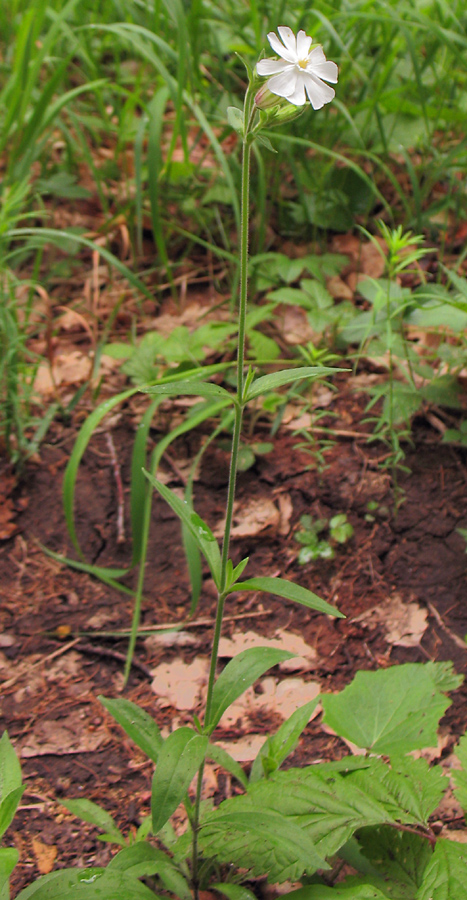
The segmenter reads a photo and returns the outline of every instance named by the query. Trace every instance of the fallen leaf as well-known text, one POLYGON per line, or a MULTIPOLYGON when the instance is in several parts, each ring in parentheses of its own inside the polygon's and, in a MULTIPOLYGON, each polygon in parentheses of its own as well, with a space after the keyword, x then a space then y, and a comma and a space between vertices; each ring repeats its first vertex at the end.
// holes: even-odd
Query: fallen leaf
POLYGON ((57 854, 57 847, 54 845, 46 845, 38 838, 32 838, 32 846, 39 871, 42 875, 49 874, 52 870, 57 854))
MULTIPOLYGON (((280 525, 280 513, 274 502, 270 499, 265 497, 259 498, 251 498, 245 503, 237 502, 234 506, 233 526, 231 532, 231 537, 244 537, 257 535, 270 528, 277 529, 280 525)), ((215 537, 222 537, 224 533, 225 520, 221 521, 214 530, 215 537)))
POLYGON ((207 682, 209 667, 209 660, 199 657, 189 664, 184 663, 181 659, 158 666, 153 672, 154 677, 151 686, 159 701, 159 705, 163 707, 171 706, 180 710, 193 710, 200 702, 203 688, 207 682))
POLYGON ((428 611, 415 602, 405 602, 399 594, 395 593, 383 603, 355 618, 354 621, 363 622, 369 626, 379 622, 386 631, 385 640, 390 644, 407 648, 418 647, 427 627, 428 611))
POLYGON ((225 749, 237 762, 248 762, 254 760, 267 739, 267 735, 251 734, 236 741, 220 741, 215 743, 225 749))
POLYGON ((27 736, 20 752, 22 758, 46 755, 61 755, 96 751, 108 738, 104 726, 99 730, 92 726, 93 730, 90 730, 86 717, 80 710, 74 710, 70 715, 57 720, 47 719, 37 722, 34 733, 27 736))
POLYGON ((231 639, 221 638, 219 644, 219 657, 232 658, 245 649, 257 647, 264 647, 282 649, 295 654, 294 658, 286 660, 279 664, 280 671, 290 672, 309 671, 315 667, 317 656, 316 651, 305 642, 301 636, 288 632, 279 632, 276 638, 269 639, 252 631, 234 633, 231 639))

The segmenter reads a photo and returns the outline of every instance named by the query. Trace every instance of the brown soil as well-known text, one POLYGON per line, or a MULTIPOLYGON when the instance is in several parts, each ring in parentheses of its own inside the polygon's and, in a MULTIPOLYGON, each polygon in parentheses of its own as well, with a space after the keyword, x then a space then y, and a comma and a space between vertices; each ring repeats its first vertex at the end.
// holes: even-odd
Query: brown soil
MULTIPOLYGON (((467 629, 465 541, 455 529, 467 526, 467 472, 464 452, 444 445, 422 420, 415 429, 415 446, 405 457, 412 474, 399 478, 406 498, 395 518, 388 476, 377 466, 382 447, 342 437, 326 457, 327 467, 322 473, 310 467, 310 456, 294 448, 298 440, 283 432, 274 441, 274 450, 238 479, 239 508, 249 498, 291 498, 292 508, 288 529, 273 527, 233 543, 234 560, 250 555, 249 575, 278 574, 301 583, 337 606, 348 618, 337 621, 267 595, 235 594, 229 601, 224 633, 252 629, 270 637, 283 628, 300 635, 317 651, 316 668, 305 677, 319 679, 324 690, 338 690, 350 681, 359 668, 374 669, 397 662, 452 659, 459 673, 465 673, 467 654, 462 642, 467 629), (354 537, 336 551, 335 558, 298 566, 295 534, 302 514, 327 518, 345 511, 355 530, 354 537), (388 641, 384 624, 367 613, 398 593, 404 603, 415 602, 428 611, 428 626, 418 646, 401 648, 388 641), (367 503, 376 500, 379 506, 369 519, 367 503)), ((27 790, 7 837, 19 848, 22 860, 13 877, 13 894, 48 867, 47 847, 56 866, 103 864, 111 857, 110 846, 97 840, 96 828, 82 824, 60 806, 60 798, 85 796, 111 811, 126 834, 149 812, 152 767, 103 710, 97 695, 120 696, 126 640, 114 636, 78 635, 87 631, 115 632, 130 627, 133 599, 49 557, 40 545, 72 557, 60 499, 61 480, 77 431, 57 424, 40 454, 7 500, 16 532, 0 544, 2 721, 20 754, 27 790)), ((79 471, 76 510, 77 533, 87 560, 98 565, 128 566, 132 542, 117 543, 115 480, 104 433, 93 439, 79 471)), ((160 499, 155 500, 141 627, 186 620, 190 599, 178 521, 160 499)), ((182 655, 186 662, 208 653, 215 597, 209 578, 191 630, 196 642, 179 650, 139 640, 126 696, 148 710, 166 728, 191 716, 159 704, 151 688, 151 671, 163 661, 182 655)), ((229 459, 222 449, 210 447, 205 454, 195 492, 195 508, 212 524, 222 519, 229 459)), ((293 761, 299 764, 343 753, 340 741, 325 733, 318 717, 307 727, 293 761)), ((111 431, 126 493, 129 484, 134 418, 130 407, 111 431)), ((444 722, 451 735, 445 753, 466 727, 467 688, 457 691, 444 722)), ((180 460, 192 458, 200 434, 181 440, 163 464, 174 488, 183 486, 176 473, 180 460)), ((278 722, 266 715, 259 721, 244 720, 235 732, 218 734, 230 740, 246 732, 265 733, 278 722)), ((347 396, 347 429, 359 429, 360 408, 354 397, 347 396)), ((213 791, 219 797, 229 788, 221 775, 213 791)), ((137 577, 131 572, 123 581, 134 586, 137 577)))

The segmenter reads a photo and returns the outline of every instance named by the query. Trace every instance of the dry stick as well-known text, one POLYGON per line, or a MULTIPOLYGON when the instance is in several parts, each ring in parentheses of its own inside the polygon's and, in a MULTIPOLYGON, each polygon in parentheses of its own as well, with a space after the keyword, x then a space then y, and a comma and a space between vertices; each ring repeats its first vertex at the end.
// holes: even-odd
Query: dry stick
POLYGON ((427 602, 427 606, 431 614, 435 619, 440 628, 441 628, 456 645, 456 646, 465 651, 467 650, 467 644, 457 635, 448 628, 445 624, 438 611, 431 602, 427 602))
POLYGON ((125 543, 124 510, 124 494, 120 468, 117 458, 115 447, 111 433, 107 431, 106 437, 112 465, 117 491, 117 544, 121 544, 125 543))
MULTIPOLYGON (((209 627, 213 625, 213 619, 207 617, 191 621, 181 622, 167 623, 149 626, 139 631, 137 636, 145 636, 150 633, 157 632, 169 632, 184 628, 209 627)), ((112 637, 121 638, 128 637, 129 630, 123 630, 121 631, 102 631, 82 632, 76 640, 81 640, 84 636, 88 638, 99 637, 112 637)), ((224 622, 231 622, 246 619, 263 617, 271 614, 269 610, 258 611, 229 616, 224 618, 224 622)), ((52 636, 57 637, 56 632, 52 632, 52 636)))
MULTIPOLYGON (((77 644, 76 649, 82 653, 115 660, 121 663, 125 663, 126 658, 125 654, 109 649, 110 648, 97 647, 93 645, 80 642, 77 644)), ((134 658, 133 657, 131 665, 140 671, 146 676, 152 679, 153 677, 152 671, 143 663, 134 658)))

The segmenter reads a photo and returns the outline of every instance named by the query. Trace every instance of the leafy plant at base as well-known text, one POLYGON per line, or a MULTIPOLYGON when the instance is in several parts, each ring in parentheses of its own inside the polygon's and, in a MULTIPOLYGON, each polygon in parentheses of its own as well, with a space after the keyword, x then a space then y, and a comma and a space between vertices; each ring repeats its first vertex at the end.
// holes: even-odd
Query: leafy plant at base
POLYGON ((324 519, 314 519, 309 515, 305 514, 300 519, 301 530, 295 534, 295 540, 303 545, 298 555, 298 562, 302 565, 317 559, 333 559, 335 554, 333 544, 344 544, 353 536, 353 529, 345 514, 337 514, 328 521, 324 519), (329 541, 319 537, 326 529, 329 533, 329 541))

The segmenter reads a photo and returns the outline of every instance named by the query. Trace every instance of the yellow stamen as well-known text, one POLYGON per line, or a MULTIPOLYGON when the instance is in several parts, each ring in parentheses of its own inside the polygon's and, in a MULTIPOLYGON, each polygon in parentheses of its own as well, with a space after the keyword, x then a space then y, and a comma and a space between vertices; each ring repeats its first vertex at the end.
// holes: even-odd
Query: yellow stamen
POLYGON ((299 67, 305 70, 308 64, 308 59, 301 59, 303 60, 299 60, 298 63, 299 67))

